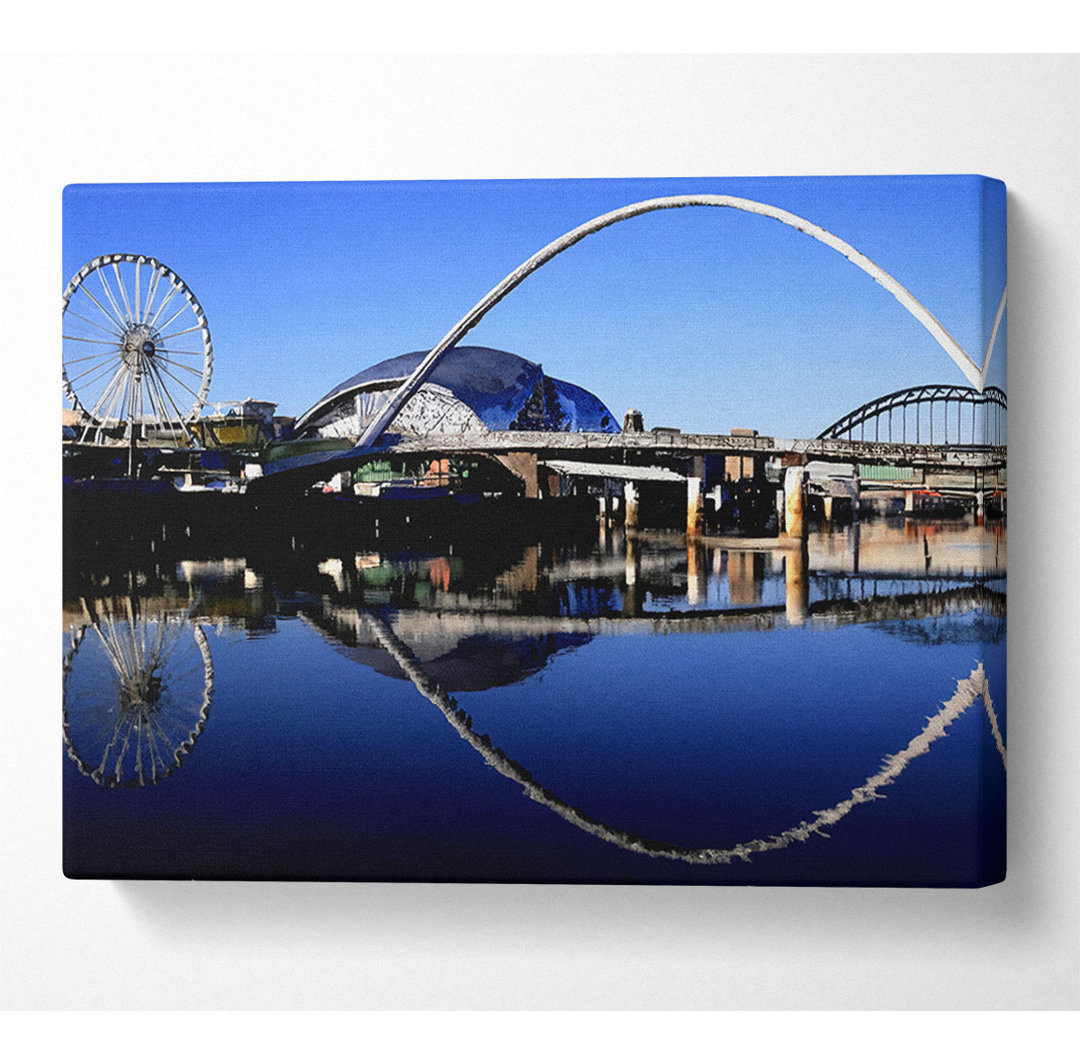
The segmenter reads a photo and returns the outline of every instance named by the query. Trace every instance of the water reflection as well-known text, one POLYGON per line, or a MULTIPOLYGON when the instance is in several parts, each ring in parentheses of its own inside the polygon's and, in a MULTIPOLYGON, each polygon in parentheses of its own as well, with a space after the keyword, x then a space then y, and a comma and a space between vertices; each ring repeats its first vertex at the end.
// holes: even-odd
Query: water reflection
MULTIPOLYGON (((374 876, 368 854, 406 849, 446 787, 463 803, 459 824, 491 812, 487 766, 522 789, 532 816, 549 824, 514 852, 572 853, 561 820, 621 851, 701 867, 735 864, 820 837, 856 808, 873 802, 936 743, 934 758, 890 794, 915 821, 949 817, 941 802, 966 787, 949 774, 973 763, 970 744, 983 741, 1003 769, 1007 750, 990 691, 1003 692, 1005 530, 952 523, 878 522, 813 532, 805 544, 656 536, 627 538, 616 528, 586 542, 400 545, 396 551, 358 540, 273 555, 254 550, 216 557, 169 556, 165 547, 184 538, 161 536, 151 565, 125 573, 78 574, 67 586, 69 642, 65 659, 65 745, 80 773, 103 787, 141 787, 172 775, 203 732, 215 686, 210 647, 219 663, 217 722, 199 752, 198 767, 157 792, 183 805, 196 793, 218 814, 221 796, 245 839, 255 793, 271 821, 244 860, 257 863, 275 830, 286 830, 296 778, 323 795, 298 806, 295 846, 313 831, 339 836, 363 822, 363 846, 311 851, 312 875, 374 876), (415 706, 413 687, 451 725, 452 733, 415 706), (934 802, 922 805, 928 773, 939 773, 934 802), (357 767, 327 767, 345 745, 357 767), (965 737, 939 744, 967 714, 965 737), (972 706, 989 719, 977 739, 972 706), (126 597, 101 597, 120 585, 131 589, 126 597)), ((847 836, 881 820, 880 809, 845 822, 847 836)), ((798 852, 826 851, 815 874, 827 881, 832 845, 798 852)), ((872 860, 893 861, 886 830, 872 860)), ((498 853, 502 838, 485 837, 469 845, 498 853)), ((304 862, 274 867, 294 876, 310 871, 304 862)), ((792 851, 781 862, 796 869, 802 859, 792 851)))
POLYGON ((82 601, 82 617, 71 624, 64 662, 63 734, 68 755, 86 777, 104 787, 139 787, 160 782, 178 768, 205 727, 213 693, 213 666, 206 636, 186 611, 147 607, 146 601, 130 596, 122 600, 82 601))
POLYGON ((794 842, 806 842, 814 835, 828 837, 824 830, 835 825, 859 805, 882 798, 881 790, 895 782, 915 758, 923 755, 976 700, 982 700, 1004 768, 1007 764, 1007 756, 982 663, 956 685, 954 693, 902 750, 884 757, 882 767, 837 804, 768 838, 758 838, 721 848, 688 848, 652 840, 598 820, 558 797, 533 777, 532 773, 495 746, 488 735, 478 733, 473 727, 471 717, 436 683, 386 621, 371 613, 362 617, 376 638, 424 698, 437 708, 463 740, 481 755, 485 763, 501 775, 521 785, 524 794, 583 831, 620 848, 651 857, 702 865, 726 865, 737 859, 749 862, 753 855, 784 849, 794 842))

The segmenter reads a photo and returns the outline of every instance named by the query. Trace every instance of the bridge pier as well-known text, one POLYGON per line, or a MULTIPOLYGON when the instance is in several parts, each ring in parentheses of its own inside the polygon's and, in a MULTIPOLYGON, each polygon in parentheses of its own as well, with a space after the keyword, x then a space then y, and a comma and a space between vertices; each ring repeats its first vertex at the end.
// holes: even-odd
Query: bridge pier
POLYGON ((805 476, 804 468, 801 463, 797 465, 790 465, 785 468, 784 491, 784 535, 790 538, 805 539, 808 531, 805 512, 806 507, 805 476))
POLYGON ((795 626, 805 625, 809 618, 809 583, 808 548, 807 543, 804 538, 796 548, 785 552, 785 615, 789 624, 795 626))
POLYGON ((599 541, 601 548, 606 550, 609 544, 610 530, 609 516, 610 508, 610 496, 605 485, 603 492, 598 496, 598 521, 599 541))
POLYGON ((625 503, 624 526, 627 534, 635 533, 639 526, 639 511, 640 497, 638 485, 633 481, 627 480, 624 485, 624 499, 625 503))
POLYGON ((701 604, 706 602, 708 579, 707 552, 705 546, 698 540, 688 539, 687 546, 687 597, 690 604, 701 604))
POLYGON ((625 546, 625 573, 622 615, 628 617, 635 617, 641 614, 641 593, 638 583, 638 579, 640 564, 640 542, 635 538, 627 536, 625 546))
POLYGON ((538 456, 536 452, 514 451, 503 454, 493 454, 495 459, 523 482, 525 499, 536 499, 540 498, 539 481, 538 456))
POLYGON ((704 510, 705 498, 703 488, 703 478, 698 476, 689 476, 686 481, 687 495, 687 518, 686 533, 689 538, 700 538, 704 530, 704 510))

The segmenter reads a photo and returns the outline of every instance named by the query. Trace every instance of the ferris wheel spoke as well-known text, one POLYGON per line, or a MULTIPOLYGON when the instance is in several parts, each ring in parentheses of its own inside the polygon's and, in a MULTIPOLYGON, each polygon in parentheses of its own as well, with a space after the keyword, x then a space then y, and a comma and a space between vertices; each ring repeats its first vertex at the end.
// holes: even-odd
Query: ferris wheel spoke
POLYGON ((159 424, 163 423, 167 424, 167 419, 164 417, 159 404, 159 397, 156 392, 155 387, 155 382, 153 376, 148 372, 144 378, 143 382, 150 405, 155 417, 155 421, 159 424))
POLYGON ((183 311, 190 309, 188 305, 185 303, 165 322, 160 326, 158 327, 159 331, 167 328, 178 318, 185 312, 183 311))
POLYGON ((123 393, 122 381, 124 379, 121 375, 117 380, 113 397, 109 405, 104 411, 102 421, 106 423, 113 418, 115 409, 119 400, 123 393))
POLYGON ((117 675, 123 676, 124 670, 120 659, 111 643, 102 632, 99 626, 95 625, 94 629, 111 664, 117 675))
POLYGON ((140 271, 141 263, 139 259, 136 259, 135 266, 134 288, 135 308, 134 320, 137 321, 140 319, 140 301, 141 297, 140 284, 140 271))
POLYGON ((117 411, 117 419, 121 421, 126 421, 130 420, 131 397, 133 378, 130 374, 126 374, 124 378, 124 386, 117 411))
POLYGON ((157 756, 156 747, 154 740, 153 731, 148 722, 140 722, 141 726, 139 730, 140 734, 140 739, 144 737, 146 741, 147 753, 150 762, 149 769, 152 780, 156 781, 157 777, 157 756))
POLYGON ((132 727, 135 734, 135 764, 134 769, 140 785, 145 783, 143 772, 142 757, 142 730, 136 726, 134 721, 132 727))
MULTIPOLYGON (((113 369, 111 363, 104 366, 96 366, 86 372, 97 374, 92 380, 86 382, 83 388, 84 393, 90 390, 90 394, 93 394, 93 386, 110 373, 114 376, 124 373, 124 366, 119 366, 113 369)), ((102 397, 99 395, 98 403, 102 397)))
POLYGON ((147 322, 149 326, 153 327, 164 309, 181 290, 180 288, 170 283, 170 289, 168 294, 159 306, 152 319, 147 322))
MULTIPOLYGON (((98 775, 105 775, 107 766, 111 753, 116 747, 120 740, 120 735, 123 725, 122 719, 118 719, 113 729, 112 737, 103 749, 102 758, 97 770, 98 775)), ((120 757, 122 760, 123 751, 121 751, 120 757)), ((126 747, 126 736, 125 738, 125 749, 126 747)))
POLYGON ((85 322, 95 328, 98 329, 119 340, 122 334, 106 327, 95 321, 80 314, 69 307, 66 313, 85 322))
POLYGON ((119 349, 121 345, 119 341, 108 341, 92 337, 79 337, 67 334, 62 334, 62 339, 93 344, 100 346, 107 346, 119 349))
POLYGON ((134 726, 134 722, 129 720, 126 732, 125 732, 122 746, 115 760, 114 767, 113 777, 116 781, 120 780, 123 768, 123 764, 130 746, 131 733, 134 726))
MULTIPOLYGON (((174 748, 177 744, 176 738, 168 733, 163 726, 162 721, 162 716, 159 712, 149 720, 148 725, 151 732, 157 734, 163 742, 163 748, 168 749, 174 748)), ((159 756, 162 768, 167 770, 168 763, 162 753, 159 756)))
MULTIPOLYGON (((202 374, 202 370, 186 364, 177 360, 159 356, 159 361, 161 361, 185 370, 201 378, 202 374)), ((178 352, 169 352, 172 353, 180 353, 178 352)), ((182 352, 186 354, 190 352, 182 352)))
POLYGON ((135 669, 139 670, 142 665, 140 650, 140 634, 136 624, 132 599, 129 597, 126 602, 126 606, 129 623, 129 641, 133 654, 135 669))
MULTIPOLYGON (((124 370, 122 366, 117 369, 92 408, 88 413, 88 417, 93 421, 98 415, 99 411, 111 411, 116 399, 114 392, 119 390, 123 377, 124 370), (112 400, 106 408, 105 401, 112 393, 112 400)), ((106 419, 110 415, 106 414, 106 419)))
MULTIPOLYGON (((111 371, 115 374, 122 367, 115 364, 115 360, 111 357, 103 359, 99 359, 90 367, 84 370, 80 376, 73 378, 69 377, 66 367, 63 375, 65 383, 69 392, 73 392, 72 379, 77 380, 84 376, 95 373, 102 375, 111 371)), ((90 387, 92 395, 92 382, 88 382, 83 388, 85 394, 90 387)), ((84 405, 80 403, 78 407, 84 405)))
POLYGON ((161 372, 168 376, 193 396, 197 400, 202 401, 200 395, 192 389, 183 381, 163 366, 158 367, 161 372))
POLYGON ((173 424, 173 419, 160 386, 154 374, 150 372, 146 379, 147 390, 153 404, 158 421, 168 427, 173 424))
POLYGON ((123 313, 120 310, 104 272, 98 267, 96 271, 107 299, 110 305, 115 313, 116 319, 121 325, 121 329, 126 329, 131 323, 125 322, 123 313))
MULTIPOLYGON (((73 384, 90 376, 95 375, 92 380, 86 381, 83 386, 84 390, 90 387, 104 376, 109 370, 113 360, 110 357, 105 364, 99 362, 95 365, 83 370, 82 372, 73 377, 68 378, 68 383, 73 384)), ((122 362, 115 368, 122 371, 125 368, 122 362)))
POLYGON ((64 365, 67 366, 91 360, 101 360, 115 357, 116 351, 104 351, 95 354, 64 360, 64 365))
POLYGON ((127 423, 129 435, 134 433, 134 424, 136 413, 136 389, 140 386, 133 373, 128 375, 128 388, 125 397, 126 407, 124 421, 127 423))
POLYGON ((153 396, 151 395, 148 375, 144 375, 140 378, 139 385, 139 415, 141 420, 145 423, 148 406, 152 413, 156 411, 153 405, 153 396))
POLYGON ((107 624, 108 636, 121 664, 121 668, 118 673, 123 682, 129 681, 134 673, 134 669, 126 639, 122 639, 115 618, 110 615, 107 624))
POLYGON ((119 335, 122 335, 127 328, 119 319, 107 310, 93 294, 88 287, 84 286, 78 290, 85 293, 87 297, 91 300, 112 324, 118 327, 120 331, 119 335))
POLYGON ((178 406, 165 385, 160 373, 160 367, 151 364, 150 373, 154 380, 158 392, 170 403, 182 421, 182 415, 178 406))
POLYGON ((134 324, 135 319, 131 311, 131 307, 118 263, 114 261, 112 264, 116 278, 118 287, 122 297, 127 314, 127 319, 130 324, 134 324))
MULTIPOLYGON (((196 325, 180 331, 158 337, 158 342, 174 338, 176 337, 194 332, 202 332, 202 327, 200 323, 196 325)), ((166 325, 161 327, 163 328, 167 327, 168 322, 166 325)), ((201 355, 202 351, 197 353, 201 355)))
POLYGON ((153 303, 162 274, 157 270, 153 270, 150 281, 148 285, 147 297, 142 316, 145 319, 149 319, 153 303))
POLYGON ((185 433, 189 440, 193 439, 192 433, 185 423, 183 414, 170 393, 161 380, 156 368, 152 368, 157 384, 159 390, 172 406, 177 415, 176 423, 185 433))

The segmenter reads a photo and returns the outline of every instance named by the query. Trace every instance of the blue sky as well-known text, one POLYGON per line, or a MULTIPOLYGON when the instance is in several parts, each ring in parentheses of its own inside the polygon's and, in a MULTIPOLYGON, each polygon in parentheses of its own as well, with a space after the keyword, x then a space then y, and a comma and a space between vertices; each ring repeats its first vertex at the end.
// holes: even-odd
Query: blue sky
MULTIPOLYGON (((917 297, 980 364, 1004 284, 1005 188, 973 177, 732 178, 239 184, 77 185, 65 189, 62 288, 85 262, 103 253, 130 252, 151 255, 177 271, 204 306, 215 348, 211 403, 253 396, 278 402, 280 413, 298 415, 338 382, 377 360, 432 346, 499 280, 545 244, 596 215, 639 200, 680 193, 727 194, 774 204, 829 229, 888 271, 917 297)), ((777 221, 733 210, 697 207, 640 216, 593 235, 549 263, 508 296, 462 341, 509 350, 595 392, 620 418, 629 406, 643 410, 645 422, 707 432, 746 426, 774 436, 812 436, 855 406, 889 391, 918 384, 968 382, 928 333, 879 285, 833 250, 777 221)), ((1004 325, 995 345, 988 382, 1004 388, 1004 325)))

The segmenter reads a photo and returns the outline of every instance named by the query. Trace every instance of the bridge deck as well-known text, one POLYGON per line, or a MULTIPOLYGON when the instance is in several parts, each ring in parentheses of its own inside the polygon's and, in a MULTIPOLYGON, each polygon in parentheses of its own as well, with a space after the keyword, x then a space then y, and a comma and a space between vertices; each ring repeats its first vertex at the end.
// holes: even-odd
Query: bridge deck
POLYGON ((516 451, 534 452, 543 457, 577 456, 584 452, 594 456, 641 454, 676 458, 707 454, 777 457, 791 455, 801 455, 808 459, 903 465, 985 469, 1005 466, 1006 448, 948 444, 916 444, 828 439, 787 439, 774 437, 694 434, 659 430, 654 432, 606 434, 598 433, 497 431, 463 435, 435 435, 395 441, 386 449, 391 453, 506 453, 516 451))
POLYGON ((945 444, 904 444, 827 439, 790 439, 762 436, 692 434, 666 430, 636 433, 559 432, 502 430, 467 434, 431 434, 420 437, 385 437, 375 446, 346 446, 341 450, 300 453, 265 462, 263 480, 290 477, 319 479, 360 464, 376 456, 401 455, 426 456, 534 454, 540 460, 588 461, 596 464, 641 465, 683 461, 705 455, 796 459, 913 467, 922 469, 991 471, 1006 467, 1006 448, 1000 447, 945 444))

